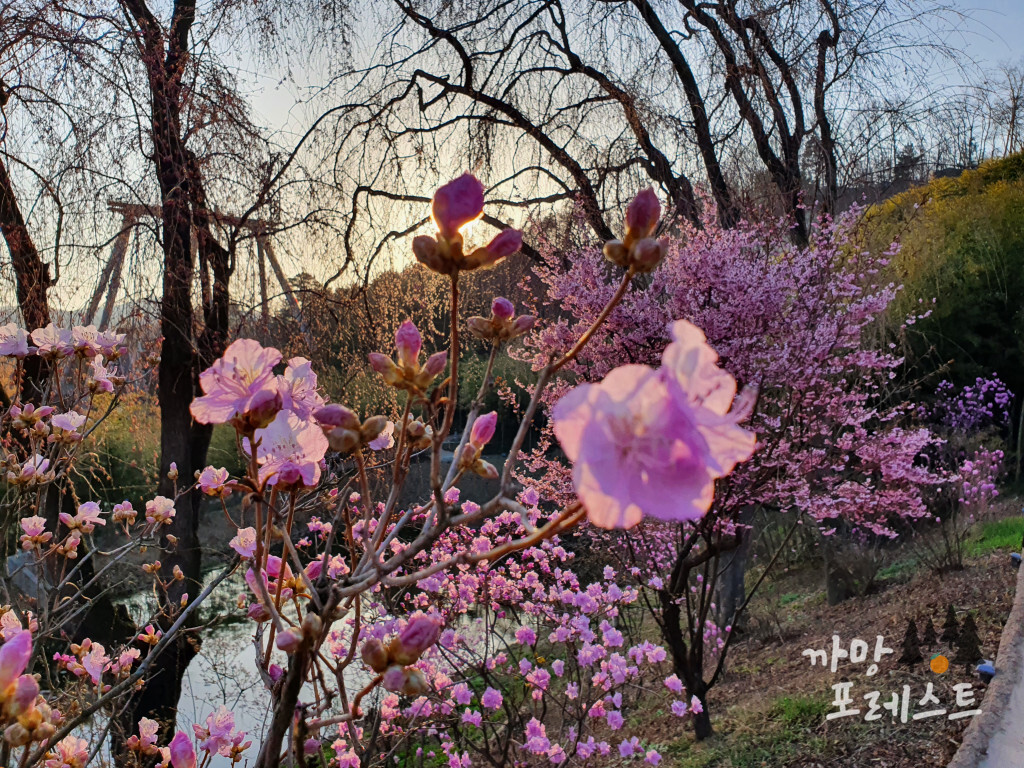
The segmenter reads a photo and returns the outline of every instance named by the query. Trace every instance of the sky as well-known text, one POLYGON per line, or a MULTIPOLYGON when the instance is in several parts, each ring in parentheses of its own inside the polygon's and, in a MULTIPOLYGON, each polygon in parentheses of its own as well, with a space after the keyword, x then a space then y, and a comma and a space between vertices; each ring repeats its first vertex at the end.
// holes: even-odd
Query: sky
POLYGON ((960 8, 971 17, 964 32, 965 49, 983 65, 994 67, 1003 62, 1016 62, 1024 58, 1024 0, 952 0, 952 4, 960 8))

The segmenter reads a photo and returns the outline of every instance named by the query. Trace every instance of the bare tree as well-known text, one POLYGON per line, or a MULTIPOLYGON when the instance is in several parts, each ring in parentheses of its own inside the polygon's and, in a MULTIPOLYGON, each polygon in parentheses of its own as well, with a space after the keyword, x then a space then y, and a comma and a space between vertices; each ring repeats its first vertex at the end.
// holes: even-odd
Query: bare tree
POLYGON ((382 245, 418 226, 407 206, 447 166, 476 168, 491 180, 494 225, 517 215, 516 209, 532 210, 578 200, 590 227, 599 237, 609 238, 614 222, 607 219, 639 185, 658 186, 678 216, 695 221, 705 192, 725 226, 738 220, 746 179, 728 174, 746 148, 769 183, 773 201, 794 218, 796 240, 806 238, 807 210, 833 211, 843 180, 843 157, 880 93, 895 89, 895 66, 922 52, 944 51, 926 21, 941 19, 946 7, 937 1, 813 0, 773 3, 756 0, 612 0, 516 2, 498 1, 380 0, 366 5, 381 12, 381 41, 361 67, 339 74, 331 92, 349 107, 339 109, 333 167, 352 169, 348 184, 350 227, 366 235, 346 239, 346 257, 382 251, 382 245), (375 222, 402 223, 385 229, 375 222))

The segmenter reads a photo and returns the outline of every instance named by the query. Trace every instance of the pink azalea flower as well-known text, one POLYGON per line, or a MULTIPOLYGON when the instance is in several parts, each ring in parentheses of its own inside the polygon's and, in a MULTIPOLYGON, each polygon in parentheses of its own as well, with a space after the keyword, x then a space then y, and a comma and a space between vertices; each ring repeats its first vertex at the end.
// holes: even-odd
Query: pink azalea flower
POLYGON ((22 358, 30 354, 30 349, 28 343, 29 335, 24 329, 12 324, 7 324, 0 327, 0 355, 22 358))
POLYGON ((69 734, 56 744, 52 750, 53 756, 46 760, 44 768, 85 768, 89 758, 89 741, 69 734))
POLYGON ((114 384, 110 377, 114 372, 108 369, 101 356, 97 355, 90 361, 91 375, 90 388, 94 391, 113 392, 114 384))
POLYGON ((159 725, 157 721, 144 717, 139 720, 138 726, 139 732, 138 736, 133 735, 127 739, 126 746, 133 751, 137 751, 147 755, 156 755, 159 751, 156 745, 158 733, 159 725))
POLYGON ((196 768, 197 763, 195 751, 192 740, 184 731, 178 731, 172 739, 169 746, 169 750, 171 765, 175 768, 196 768))
POLYGON ((52 359, 58 359, 72 353, 74 349, 71 330, 58 328, 51 322, 44 328, 35 329, 30 335, 32 342, 38 349, 38 355, 52 359))
POLYGON ((21 545, 24 550, 30 550, 48 542, 52 538, 53 534, 45 530, 46 521, 45 518, 38 516, 31 516, 20 519, 20 524, 24 533, 20 538, 21 545))
POLYGON ((257 459, 261 466, 258 475, 259 482, 271 485, 295 485, 300 483, 308 487, 315 486, 321 477, 320 464, 330 446, 320 427, 313 422, 301 420, 294 412, 281 410, 265 428, 256 431, 257 444, 257 459))
POLYGON ((73 411, 54 415, 51 420, 51 426, 58 429, 68 432, 76 432, 86 422, 86 416, 73 411))
POLYGON ((211 713, 206 719, 205 728, 193 724, 196 737, 203 740, 200 743, 200 749, 211 754, 218 753, 231 747, 235 727, 234 714, 222 705, 215 713, 211 713))
POLYGON ((255 528, 251 527, 236 530, 238 534, 229 542, 229 546, 244 558, 248 559, 254 556, 256 546, 257 536, 255 528))
POLYGON ((487 687, 484 693, 481 697, 481 704, 485 707, 492 709, 497 709, 501 707, 503 702, 502 694, 497 690, 491 687, 487 687))
POLYGON ((98 342, 98 332, 94 325, 87 326, 74 326, 71 330, 72 342, 73 348, 75 353, 82 357, 93 357, 101 352, 101 348, 98 342))
POLYGON ((101 526, 105 526, 105 522, 100 515, 104 514, 96 502, 86 502, 79 506, 76 514, 73 518, 68 514, 63 512, 59 514, 59 518, 60 522, 72 530, 79 530, 86 534, 92 533, 97 525, 101 526))
POLYGON ((153 499, 146 502, 146 522, 152 524, 161 524, 169 525, 175 516, 175 509, 173 500, 163 496, 158 496, 153 499))
POLYGON ((267 407, 266 396, 278 397, 276 380, 272 369, 281 359, 281 354, 276 348, 265 348, 256 341, 249 339, 239 339, 232 343, 225 351, 223 356, 200 374, 200 384, 204 394, 194 400, 190 407, 193 417, 201 423, 212 424, 226 423, 256 407, 267 407))
POLYGON ((226 485, 230 478, 229 471, 225 468, 216 468, 208 466, 202 470, 197 481, 200 489, 203 493, 212 497, 225 498, 232 492, 226 485))
POLYGON ((325 400, 317 393, 317 375, 312 369, 312 362, 302 357, 296 357, 289 360, 285 371, 282 376, 277 377, 277 387, 282 399, 282 409, 290 410, 296 413, 302 420, 309 420, 314 410, 324 406, 325 400))
POLYGON ((109 657, 106 655, 104 645, 94 642, 90 644, 88 653, 83 657, 81 662, 83 667, 94 684, 99 684, 102 678, 102 674, 106 669, 110 661, 109 657))
POLYGON ((717 357, 696 327, 682 320, 672 327, 676 341, 666 349, 661 372, 641 365, 628 365, 615 369, 599 384, 585 384, 572 389, 553 409, 554 431, 573 466, 573 484, 591 522, 603 528, 629 528, 646 515, 669 521, 695 520, 707 513, 713 498, 714 480, 729 473, 737 461, 746 460, 753 452, 756 437, 736 424, 745 413, 728 413, 736 390, 733 378, 715 365, 717 357))
POLYGON ((736 463, 749 459, 755 447, 756 437, 753 433, 738 426, 738 422, 746 418, 751 404, 750 392, 745 393, 736 402, 738 407, 730 412, 736 398, 736 383, 733 377, 718 366, 718 355, 706 341, 705 335, 699 328, 684 319, 672 324, 671 331, 674 341, 665 348, 662 361, 670 392, 697 426, 708 447, 706 458, 716 477, 721 477, 731 472, 736 463))
POLYGON ((368 443, 369 448, 376 451, 389 449, 394 446, 395 442, 394 437, 395 424, 391 421, 387 421, 386 425, 379 435, 368 443))

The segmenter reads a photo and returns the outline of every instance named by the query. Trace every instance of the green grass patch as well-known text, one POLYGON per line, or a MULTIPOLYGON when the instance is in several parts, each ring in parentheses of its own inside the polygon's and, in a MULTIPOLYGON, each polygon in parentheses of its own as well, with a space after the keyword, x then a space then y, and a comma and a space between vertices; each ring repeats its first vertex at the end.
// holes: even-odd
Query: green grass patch
POLYGON ((908 579, 919 568, 919 561, 915 558, 897 560, 885 566, 879 570, 876 577, 878 580, 893 581, 903 581, 908 579))
POLYGON ((1020 552, 1024 532, 1024 517, 1012 517, 983 523, 965 544, 965 552, 968 556, 975 557, 1001 550, 1009 552, 1020 552))
POLYGON ((791 728, 811 728, 823 722, 830 708, 829 703, 819 698, 804 696, 784 696, 777 700, 770 711, 771 717, 782 722, 788 731, 791 728))

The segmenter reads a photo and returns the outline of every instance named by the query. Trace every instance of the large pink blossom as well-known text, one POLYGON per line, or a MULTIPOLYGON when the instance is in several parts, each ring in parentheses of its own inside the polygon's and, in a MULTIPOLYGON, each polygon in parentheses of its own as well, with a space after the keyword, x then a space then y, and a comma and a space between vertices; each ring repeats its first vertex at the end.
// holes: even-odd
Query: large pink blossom
POLYGON ((272 369, 281 359, 281 353, 276 348, 265 348, 253 339, 239 339, 228 346, 223 356, 200 374, 200 383, 204 394, 193 401, 190 410, 194 418, 201 423, 214 424, 226 423, 252 409, 268 394, 277 394, 277 382, 272 369))
POLYGON ((257 459, 261 464, 258 477, 261 483, 292 485, 299 483, 308 487, 316 486, 321 474, 320 464, 328 448, 328 441, 319 425, 309 421, 304 421, 291 411, 281 410, 267 427, 256 431, 257 444, 257 459))
MULTIPOLYGON (((737 460, 750 457, 754 444, 753 435, 737 427, 734 420, 704 404, 706 400, 717 406, 722 375, 731 378, 712 364, 712 370, 703 365, 684 367, 678 375, 673 367, 666 375, 647 366, 629 365, 613 370, 600 384, 584 384, 570 391, 553 409, 554 431, 573 466, 573 484, 591 522, 603 528, 629 528, 646 515, 665 520, 694 520, 704 516, 713 501, 714 480, 730 471, 737 460)), ((685 360, 714 358, 714 352, 690 333, 682 339, 676 353, 685 360)))

